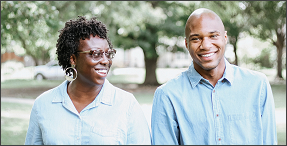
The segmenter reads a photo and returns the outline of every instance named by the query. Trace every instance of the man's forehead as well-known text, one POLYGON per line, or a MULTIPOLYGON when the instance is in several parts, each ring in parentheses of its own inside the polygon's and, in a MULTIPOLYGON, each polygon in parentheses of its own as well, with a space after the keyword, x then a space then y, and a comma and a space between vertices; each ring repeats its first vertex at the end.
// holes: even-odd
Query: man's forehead
POLYGON ((190 17, 193 16, 199 16, 204 14, 208 14, 217 15, 216 13, 208 9, 203 8, 199 8, 201 9, 198 9, 191 13, 190 17))
POLYGON ((186 27, 185 31, 186 37, 188 37, 195 26, 199 27, 198 26, 204 27, 207 29, 211 29, 207 31, 210 32, 217 31, 221 32, 224 31, 224 26, 219 16, 215 13, 214 12, 207 9, 199 9, 192 13, 188 19, 187 24, 186 22, 186 27))
POLYGON ((193 15, 190 15, 189 19, 188 20, 189 24, 190 23, 200 20, 205 20, 214 21, 218 21, 220 22, 221 20, 219 16, 214 13, 208 12, 204 12, 206 13, 199 13, 201 14, 197 13, 193 15))

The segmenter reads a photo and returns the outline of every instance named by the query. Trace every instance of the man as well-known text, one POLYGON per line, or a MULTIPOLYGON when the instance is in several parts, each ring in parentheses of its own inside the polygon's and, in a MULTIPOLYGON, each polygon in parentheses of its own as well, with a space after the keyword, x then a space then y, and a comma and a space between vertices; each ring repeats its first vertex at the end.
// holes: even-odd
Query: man
POLYGON ((223 144, 227 145, 234 144, 246 144, 250 145, 269 144, 277 144, 277 142, 274 101, 270 85, 265 75, 261 73, 242 68, 231 64, 224 58, 225 46, 227 43, 227 33, 219 16, 212 11, 204 8, 201 8, 194 11, 189 17, 186 23, 185 30, 185 44, 193 60, 188 70, 182 73, 177 77, 158 87, 155 93, 153 102, 151 126, 152 130, 152 144, 167 144, 210 145, 223 144))

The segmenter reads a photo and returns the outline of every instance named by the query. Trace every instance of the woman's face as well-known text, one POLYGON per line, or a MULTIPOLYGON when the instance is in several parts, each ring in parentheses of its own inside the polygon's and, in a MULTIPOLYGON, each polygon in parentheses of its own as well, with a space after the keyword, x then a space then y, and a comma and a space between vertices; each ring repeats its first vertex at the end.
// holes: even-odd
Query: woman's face
MULTIPOLYGON (((106 53, 100 54, 103 55, 99 58, 95 58, 91 53, 86 52, 88 53, 78 53, 78 55, 75 59, 75 67, 78 73, 77 78, 78 81, 93 85, 103 85, 106 77, 112 64, 112 60, 107 58, 104 54, 106 53)), ((80 40, 80 42, 78 52, 88 51, 95 50, 106 52, 110 49, 108 43, 106 39, 99 38, 98 36, 93 37, 91 34, 90 39, 80 40)))

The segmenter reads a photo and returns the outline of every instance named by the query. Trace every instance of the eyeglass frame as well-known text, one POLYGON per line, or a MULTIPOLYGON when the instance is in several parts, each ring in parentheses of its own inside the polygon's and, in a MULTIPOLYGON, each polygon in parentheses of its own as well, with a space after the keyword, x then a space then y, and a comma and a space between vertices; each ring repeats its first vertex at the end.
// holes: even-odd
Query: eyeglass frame
POLYGON ((95 50, 83 51, 79 52, 81 51, 77 51, 76 53, 89 53, 91 56, 92 54, 93 60, 98 61, 102 58, 103 58, 103 54, 105 54, 105 55, 108 60, 112 60, 113 59, 116 53, 116 50, 114 49, 110 49, 106 52, 101 50, 95 50), (96 52, 97 51, 101 52, 101 54, 100 59, 96 60, 94 58, 94 54, 93 56, 94 52, 96 52), (113 58, 111 58, 107 57, 106 53, 110 52, 113 51, 114 52, 113 57, 113 58))

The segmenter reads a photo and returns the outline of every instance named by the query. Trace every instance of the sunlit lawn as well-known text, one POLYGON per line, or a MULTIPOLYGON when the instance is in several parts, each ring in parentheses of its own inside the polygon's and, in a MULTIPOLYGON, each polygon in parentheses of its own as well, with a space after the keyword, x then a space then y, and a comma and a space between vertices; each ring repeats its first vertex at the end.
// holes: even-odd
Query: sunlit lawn
POLYGON ((6 102, 1 102, 1 145, 20 145, 24 144, 29 121, 29 115, 33 105, 29 104, 12 103, 6 102))
MULTIPOLYGON (((29 119, 28 119, 32 106, 31 104, 26 104, 3 102, 1 100, 1 145, 20 145, 24 144, 26 133, 28 126, 29 119)), ((1 83, 1 89, 8 88, 34 87, 54 87, 60 84, 63 80, 53 80, 55 81, 47 80, 42 81, 28 80, 9 80, 1 83)), ((275 105, 276 109, 286 109, 286 84, 282 85, 271 85, 274 97, 275 105)), ((109 81, 113 83, 134 83, 138 84, 143 82, 143 78, 142 78, 137 75, 129 74, 131 75, 124 75, 119 73, 119 74, 108 77, 109 81)), ((136 97, 140 104, 147 104, 151 105, 153 98, 153 92, 143 92, 139 91, 132 94, 136 97)), ((286 123, 284 124, 277 124, 278 142, 279 145, 286 145, 286 123)), ((171 77, 166 76, 158 77, 160 83, 163 83, 171 77)), ((168 70, 171 75, 173 76, 177 75, 182 69, 177 70, 168 70)), ((165 70, 159 70, 156 72, 162 72, 165 70)), ((144 74, 139 75, 143 76, 144 74)))

